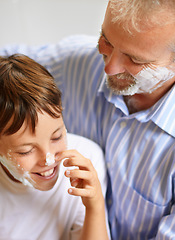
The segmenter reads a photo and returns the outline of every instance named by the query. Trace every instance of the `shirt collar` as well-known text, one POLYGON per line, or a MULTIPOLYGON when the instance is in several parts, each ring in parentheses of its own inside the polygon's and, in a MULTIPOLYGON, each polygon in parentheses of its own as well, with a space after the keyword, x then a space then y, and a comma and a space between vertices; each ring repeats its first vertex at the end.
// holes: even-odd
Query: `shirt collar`
POLYGON ((150 117, 155 124, 172 136, 175 137, 175 85, 173 85, 173 87, 151 108, 150 109, 150 117))
POLYGON ((146 110, 138 112, 133 114, 129 114, 128 109, 124 101, 122 96, 117 95, 113 93, 113 91, 107 88, 106 83, 106 74, 104 74, 104 75, 98 90, 98 94, 103 93, 107 101, 113 104, 116 108, 121 110, 126 117, 131 118, 135 118, 139 121, 142 122, 146 122, 151 121, 153 122, 163 130, 172 136, 175 137, 175 90, 175 85, 155 104, 150 108, 146 110))

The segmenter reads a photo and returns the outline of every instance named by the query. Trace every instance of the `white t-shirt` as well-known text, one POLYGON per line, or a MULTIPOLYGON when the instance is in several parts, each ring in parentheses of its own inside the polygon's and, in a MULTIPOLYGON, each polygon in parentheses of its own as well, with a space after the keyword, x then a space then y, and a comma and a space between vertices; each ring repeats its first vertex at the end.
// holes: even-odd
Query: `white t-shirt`
MULTIPOLYGON (((54 187, 48 191, 40 191, 38 190, 13 181, 8 177, 0 166, 0 240, 70 240, 76 240, 80 233, 84 221, 85 209, 80 197, 72 196, 67 193, 68 188, 70 187, 70 180, 64 176, 65 167, 61 164, 59 177, 54 187)), ((87 158, 91 159, 92 162, 97 171, 101 183, 103 194, 105 195, 107 182, 105 164, 102 151, 98 145, 91 141, 82 137, 68 133, 68 149, 75 149, 87 158)))

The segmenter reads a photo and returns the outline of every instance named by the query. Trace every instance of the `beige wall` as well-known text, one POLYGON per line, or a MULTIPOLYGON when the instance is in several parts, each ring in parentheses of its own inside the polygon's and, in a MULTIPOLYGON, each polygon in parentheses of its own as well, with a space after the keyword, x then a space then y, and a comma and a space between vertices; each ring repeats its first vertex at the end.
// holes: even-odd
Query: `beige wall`
POLYGON ((69 35, 76 34, 81 34, 98 35, 99 33, 104 16, 107 4, 107 0, 0 0, 0 27, 1 29, 0 46, 11 43, 43 44, 44 43, 54 43, 58 41, 62 38, 69 35))

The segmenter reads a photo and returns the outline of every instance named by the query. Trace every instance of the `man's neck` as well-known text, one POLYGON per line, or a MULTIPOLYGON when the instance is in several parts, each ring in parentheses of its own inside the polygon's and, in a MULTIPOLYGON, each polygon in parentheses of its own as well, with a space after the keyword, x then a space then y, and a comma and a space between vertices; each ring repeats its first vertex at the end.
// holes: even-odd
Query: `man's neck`
POLYGON ((161 98, 169 91, 174 84, 175 83, 175 79, 171 79, 171 81, 166 82, 164 85, 151 93, 136 94, 131 96, 124 96, 124 100, 128 108, 130 114, 144 110, 145 110, 151 107, 161 98))

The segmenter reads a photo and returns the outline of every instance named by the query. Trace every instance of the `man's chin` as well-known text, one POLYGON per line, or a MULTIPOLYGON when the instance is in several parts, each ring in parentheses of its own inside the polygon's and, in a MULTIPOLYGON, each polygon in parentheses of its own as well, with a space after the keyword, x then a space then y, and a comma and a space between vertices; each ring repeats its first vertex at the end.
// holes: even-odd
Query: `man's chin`
POLYGON ((119 89, 118 87, 111 84, 107 81, 106 84, 107 82, 107 87, 111 90, 112 90, 113 93, 117 95, 127 96, 129 95, 133 95, 139 92, 139 89, 137 85, 135 84, 136 85, 132 85, 128 87, 126 87, 122 89, 121 88, 119 89))

